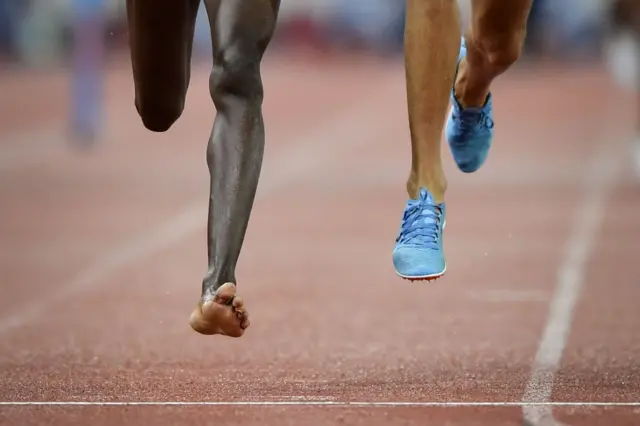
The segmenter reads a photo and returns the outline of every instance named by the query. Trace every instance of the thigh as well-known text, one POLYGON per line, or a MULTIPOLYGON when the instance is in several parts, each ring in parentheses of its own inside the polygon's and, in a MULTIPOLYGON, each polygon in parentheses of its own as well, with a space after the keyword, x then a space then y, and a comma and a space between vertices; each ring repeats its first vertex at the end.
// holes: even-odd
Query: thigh
POLYGON ((498 42, 512 40, 516 38, 523 42, 526 31, 528 17, 532 6, 533 0, 471 0, 472 8, 472 15, 471 24, 473 35, 488 39, 496 40, 498 42))
POLYGON ((127 16, 132 65, 136 90, 136 104, 145 103, 170 103, 183 102, 189 82, 191 54, 196 17, 200 0, 127 0, 127 16))

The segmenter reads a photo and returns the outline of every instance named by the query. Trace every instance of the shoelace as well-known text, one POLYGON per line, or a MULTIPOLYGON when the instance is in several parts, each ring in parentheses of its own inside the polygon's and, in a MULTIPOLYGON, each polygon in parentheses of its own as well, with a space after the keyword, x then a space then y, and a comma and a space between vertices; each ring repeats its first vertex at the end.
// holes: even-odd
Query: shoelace
POLYGON ((442 212, 440 207, 423 203, 424 202, 417 202, 405 211, 403 218, 401 230, 397 242, 404 244, 414 244, 433 249, 438 249, 438 241, 442 216, 442 212))
POLYGON ((494 124, 493 120, 486 114, 482 111, 477 109, 467 109, 455 114, 451 117, 455 120, 459 120, 461 133, 464 135, 474 130, 479 126, 484 126, 490 129, 493 128, 494 124))

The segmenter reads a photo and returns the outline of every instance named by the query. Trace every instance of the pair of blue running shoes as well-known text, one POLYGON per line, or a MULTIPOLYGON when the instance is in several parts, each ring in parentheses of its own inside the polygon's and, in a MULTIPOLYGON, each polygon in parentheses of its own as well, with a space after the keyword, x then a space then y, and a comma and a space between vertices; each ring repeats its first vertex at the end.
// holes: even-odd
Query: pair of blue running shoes
MULTIPOLYGON (((411 199, 407 201, 393 254, 393 261, 396 272, 400 277, 410 280, 435 280, 446 273, 446 264, 443 248, 443 233, 446 223, 446 207, 444 203, 437 204, 432 195, 426 188, 420 188, 418 199, 411 199)), ((467 173, 475 172, 482 166, 486 159, 492 143, 493 135, 493 119, 491 93, 487 98, 486 102, 482 108, 463 108, 451 90, 452 105, 446 125, 445 134, 454 159, 460 170, 467 173)), ((466 54, 466 46, 463 38, 458 60, 458 65, 466 54)))

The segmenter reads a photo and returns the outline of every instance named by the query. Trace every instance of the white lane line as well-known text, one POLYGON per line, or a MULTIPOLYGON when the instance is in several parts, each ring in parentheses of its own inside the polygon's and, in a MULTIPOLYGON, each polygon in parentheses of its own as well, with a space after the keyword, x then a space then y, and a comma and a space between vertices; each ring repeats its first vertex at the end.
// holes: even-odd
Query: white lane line
POLYGON ((541 404, 549 401, 553 390, 555 375, 559 367, 571 326, 575 306, 583 286, 585 265, 592 251, 596 234, 601 226, 607 198, 615 179, 618 166, 611 147, 606 147, 607 151, 598 153, 584 180, 583 199, 579 206, 557 275, 557 284, 550 306, 544 331, 539 343, 530 378, 523 397, 524 408, 523 412, 525 422, 531 426, 557 424, 553 418, 550 404, 541 404))
POLYGON ((532 403, 511 401, 499 402, 486 402, 476 401, 462 402, 448 401, 442 402, 428 401, 422 402, 416 401, 329 401, 322 399, 316 400, 294 401, 289 400, 273 401, 148 401, 41 401, 18 401, 14 402, 8 401, 0 402, 0 406, 112 406, 116 407, 137 406, 268 406, 311 406, 334 407, 354 407, 358 408, 377 407, 454 408, 475 407, 529 407, 533 406, 554 407, 603 407, 607 408, 618 407, 640 407, 640 402, 550 402, 532 403))
MULTIPOLYGON (((373 140, 389 123, 380 115, 385 112, 379 109, 379 99, 384 99, 387 93, 373 93, 370 99, 364 99, 351 109, 294 140, 286 142, 286 146, 273 160, 274 164, 265 163, 264 171, 258 190, 257 197, 265 197, 293 183, 310 174, 316 173, 319 166, 325 161, 340 158, 342 152, 353 145, 373 140)), ((140 261, 181 241, 197 231, 206 232, 206 195, 200 200, 196 201, 155 229, 133 238, 97 259, 70 281, 56 286, 55 292, 49 292, 46 297, 41 298, 16 311, 0 318, 0 335, 23 325, 46 313, 52 306, 65 300, 77 293, 92 288, 111 273, 140 261)), ((378 86, 385 90, 397 89, 393 79, 378 86)))

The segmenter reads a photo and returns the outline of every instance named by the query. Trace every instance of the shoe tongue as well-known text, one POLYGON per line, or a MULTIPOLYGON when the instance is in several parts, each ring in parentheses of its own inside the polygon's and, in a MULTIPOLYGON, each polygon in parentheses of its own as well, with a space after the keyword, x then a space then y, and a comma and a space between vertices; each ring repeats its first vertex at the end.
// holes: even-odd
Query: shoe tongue
POLYGON ((407 207, 425 205, 435 205, 434 199, 430 193, 425 189, 421 188, 417 199, 409 199, 407 202, 407 207))
POLYGON ((425 203, 432 205, 435 204, 432 196, 425 188, 421 188, 420 190, 419 197, 419 201, 425 203))

